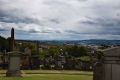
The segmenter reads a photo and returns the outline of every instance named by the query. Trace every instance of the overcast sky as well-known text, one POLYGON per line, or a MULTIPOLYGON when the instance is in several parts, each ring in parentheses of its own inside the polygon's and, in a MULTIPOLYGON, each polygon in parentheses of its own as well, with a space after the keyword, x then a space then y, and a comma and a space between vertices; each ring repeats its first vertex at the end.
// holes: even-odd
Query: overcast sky
POLYGON ((120 40, 120 0, 0 0, 0 35, 6 38, 11 36, 10 35, 12 26, 13 27, 15 31, 15 39, 22 39, 41 40, 77 40, 96 39, 107 39, 111 40, 115 39, 120 40))

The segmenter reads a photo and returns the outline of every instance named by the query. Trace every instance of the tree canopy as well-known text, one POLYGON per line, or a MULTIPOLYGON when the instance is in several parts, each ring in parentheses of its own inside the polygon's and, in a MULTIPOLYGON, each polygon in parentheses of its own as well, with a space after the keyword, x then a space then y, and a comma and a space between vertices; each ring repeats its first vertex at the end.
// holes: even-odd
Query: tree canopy
POLYGON ((9 51, 9 44, 6 38, 5 38, 1 36, 0 37, 0 51, 6 50, 9 51))

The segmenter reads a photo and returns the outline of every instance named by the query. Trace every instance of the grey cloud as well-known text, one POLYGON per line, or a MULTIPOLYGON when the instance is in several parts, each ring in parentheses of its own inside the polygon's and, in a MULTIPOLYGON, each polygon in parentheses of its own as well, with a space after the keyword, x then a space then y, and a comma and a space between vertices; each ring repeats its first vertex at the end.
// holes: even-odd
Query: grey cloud
POLYGON ((120 20, 118 19, 107 18, 103 19, 99 18, 95 18, 87 17, 89 20, 82 21, 78 22, 81 24, 81 23, 85 25, 83 26, 87 25, 85 26, 89 26, 93 27, 93 31, 95 27, 96 28, 98 27, 96 26, 101 26, 101 32, 96 32, 97 35, 97 33, 102 34, 111 34, 115 35, 120 34, 120 20))
POLYGON ((98 24, 96 22, 90 21, 81 21, 80 23, 92 25, 98 24))
POLYGON ((52 19, 49 21, 54 22, 57 24, 59 24, 60 23, 58 19, 52 19))
POLYGON ((70 33, 75 34, 82 34, 78 32, 73 30, 65 30, 65 32, 69 33, 72 34, 70 33))
POLYGON ((54 31, 57 33, 63 33, 59 30, 54 31))
POLYGON ((30 23, 34 23, 42 25, 40 21, 36 19, 31 18, 21 14, 25 14, 24 13, 22 9, 17 9, 7 10, 9 11, 1 10, 0 8, 0 22, 13 23, 24 23, 29 24, 30 23))
POLYGON ((65 1, 57 0, 59 1, 55 0, 49 0, 45 1, 45 0, 41 3, 49 5, 54 5, 52 4, 57 5, 64 5, 64 6, 69 4, 65 3, 65 1))
POLYGON ((9 31, 6 29, 0 29, 0 31, 9 31))
POLYGON ((120 12, 118 12, 117 14, 118 18, 120 16, 120 12))
POLYGON ((29 35, 31 34, 27 31, 21 30, 15 30, 15 34, 18 35, 29 35))
POLYGON ((85 2, 89 0, 87 0, 77 0, 80 2, 85 2))

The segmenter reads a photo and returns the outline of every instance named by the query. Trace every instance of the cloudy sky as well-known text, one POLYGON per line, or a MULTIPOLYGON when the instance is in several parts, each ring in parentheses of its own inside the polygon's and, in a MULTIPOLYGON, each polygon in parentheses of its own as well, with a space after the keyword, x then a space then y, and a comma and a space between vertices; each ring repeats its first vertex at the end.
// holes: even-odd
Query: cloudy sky
POLYGON ((111 40, 115 39, 120 40, 120 0, 0 0, 0 35, 4 37, 10 37, 10 31, 12 27, 15 29, 15 39, 22 39, 41 40, 76 40, 95 39, 107 39, 111 40))

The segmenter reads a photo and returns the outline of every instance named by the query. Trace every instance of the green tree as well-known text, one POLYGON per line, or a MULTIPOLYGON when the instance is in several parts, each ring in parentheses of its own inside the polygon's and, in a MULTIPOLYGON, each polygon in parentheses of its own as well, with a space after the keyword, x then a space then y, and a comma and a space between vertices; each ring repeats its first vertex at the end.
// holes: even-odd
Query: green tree
POLYGON ((7 50, 8 52, 9 48, 9 44, 6 38, 5 38, 1 36, 0 37, 0 51, 7 50))

